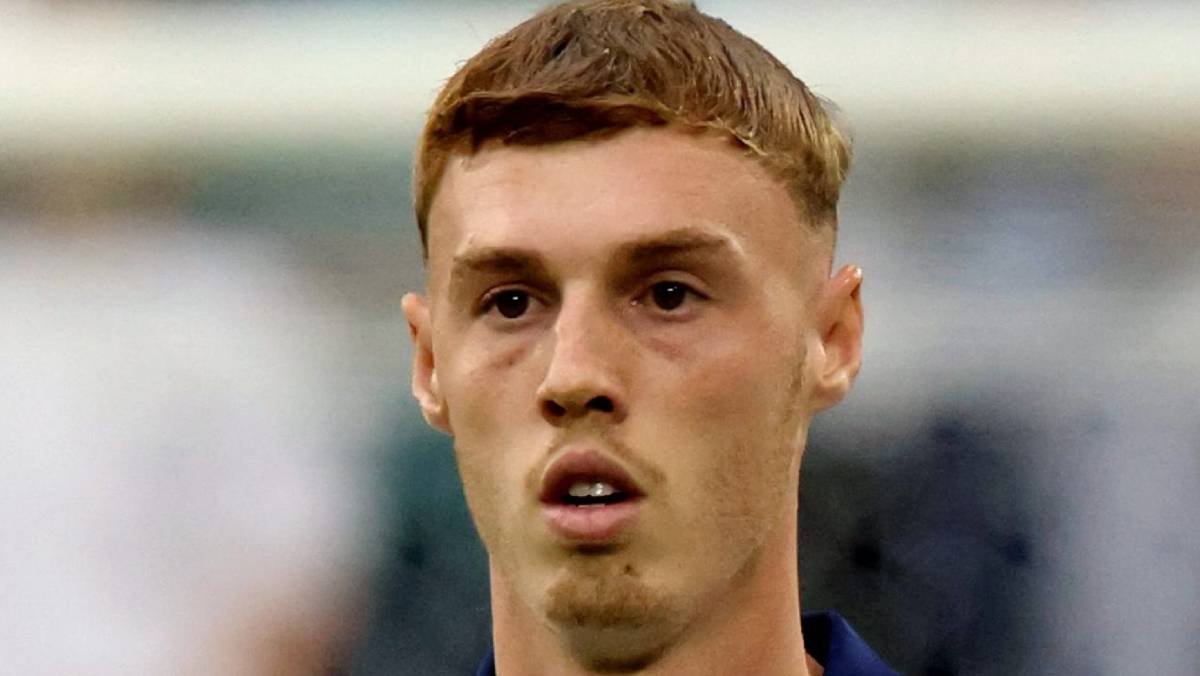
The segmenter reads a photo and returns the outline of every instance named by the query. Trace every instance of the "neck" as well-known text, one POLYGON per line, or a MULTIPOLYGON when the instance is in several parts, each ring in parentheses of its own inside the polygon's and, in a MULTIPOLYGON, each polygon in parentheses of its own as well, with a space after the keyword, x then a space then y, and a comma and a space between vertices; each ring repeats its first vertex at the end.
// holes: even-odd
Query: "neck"
MULTIPOLYGON (((729 590, 710 605, 701 609, 681 637, 656 661, 637 673, 647 676, 684 673, 702 676, 735 673, 752 673, 767 676, 820 676, 820 667, 806 655, 801 633, 795 511, 794 502, 760 552, 760 557, 729 590)), ((491 594, 497 674, 583 676, 595 673, 582 667, 564 648, 550 625, 519 598, 493 562, 491 569, 491 594)))

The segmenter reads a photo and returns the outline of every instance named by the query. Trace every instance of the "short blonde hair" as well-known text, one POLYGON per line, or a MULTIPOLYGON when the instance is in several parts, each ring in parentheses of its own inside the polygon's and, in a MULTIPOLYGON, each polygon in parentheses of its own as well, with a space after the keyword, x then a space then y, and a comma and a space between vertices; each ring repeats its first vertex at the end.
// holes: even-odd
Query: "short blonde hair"
POLYGON ((546 144, 610 134, 635 126, 674 125, 725 132, 785 184, 807 223, 836 230, 838 196, 850 162, 851 142, 832 120, 832 109, 763 47, 720 20, 701 13, 690 3, 663 0, 577 0, 549 7, 486 45, 451 77, 434 102, 418 146, 413 181, 416 216, 427 255, 429 210, 449 158, 455 153, 472 154, 488 141, 520 145, 546 144))

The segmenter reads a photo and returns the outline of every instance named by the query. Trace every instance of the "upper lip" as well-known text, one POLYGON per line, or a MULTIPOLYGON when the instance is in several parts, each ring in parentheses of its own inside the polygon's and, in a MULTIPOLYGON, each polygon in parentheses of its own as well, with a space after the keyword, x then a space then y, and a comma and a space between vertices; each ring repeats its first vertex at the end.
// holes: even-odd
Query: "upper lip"
POLYGON ((539 500, 544 503, 557 503, 562 502, 572 484, 580 481, 589 482, 599 481, 609 484, 617 491, 631 498, 643 496, 640 488, 627 471, 617 462, 598 450, 592 449, 579 449, 565 451, 547 467, 542 478, 539 500))

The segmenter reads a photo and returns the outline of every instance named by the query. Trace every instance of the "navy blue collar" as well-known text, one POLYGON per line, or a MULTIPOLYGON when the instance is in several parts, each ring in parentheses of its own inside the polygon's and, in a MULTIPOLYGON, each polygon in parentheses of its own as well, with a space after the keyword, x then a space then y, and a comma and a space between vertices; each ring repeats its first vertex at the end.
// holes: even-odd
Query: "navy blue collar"
MULTIPOLYGON (((897 676, 895 672, 882 661, 842 617, 832 612, 805 613, 802 617, 802 628, 807 652, 825 669, 825 676, 897 676)), ((496 676, 495 671, 494 651, 490 650, 478 670, 476 676, 496 676)))

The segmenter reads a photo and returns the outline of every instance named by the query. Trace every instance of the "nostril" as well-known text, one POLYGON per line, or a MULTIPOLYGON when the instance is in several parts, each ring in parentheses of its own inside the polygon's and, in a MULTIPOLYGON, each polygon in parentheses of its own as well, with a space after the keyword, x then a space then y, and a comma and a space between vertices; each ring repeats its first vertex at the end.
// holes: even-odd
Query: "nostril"
POLYGON ((615 403, 609 396, 594 396, 581 408, 569 403, 564 404, 552 399, 544 399, 541 404, 544 415, 549 419, 559 419, 565 417, 571 409, 575 409, 574 415, 584 415, 588 412, 596 412, 608 414, 612 414, 616 409, 615 403))
POLYGON ((587 407, 590 409, 600 411, 606 413, 612 413, 614 410, 614 405, 612 400, 606 396, 597 396, 588 401, 587 407))

